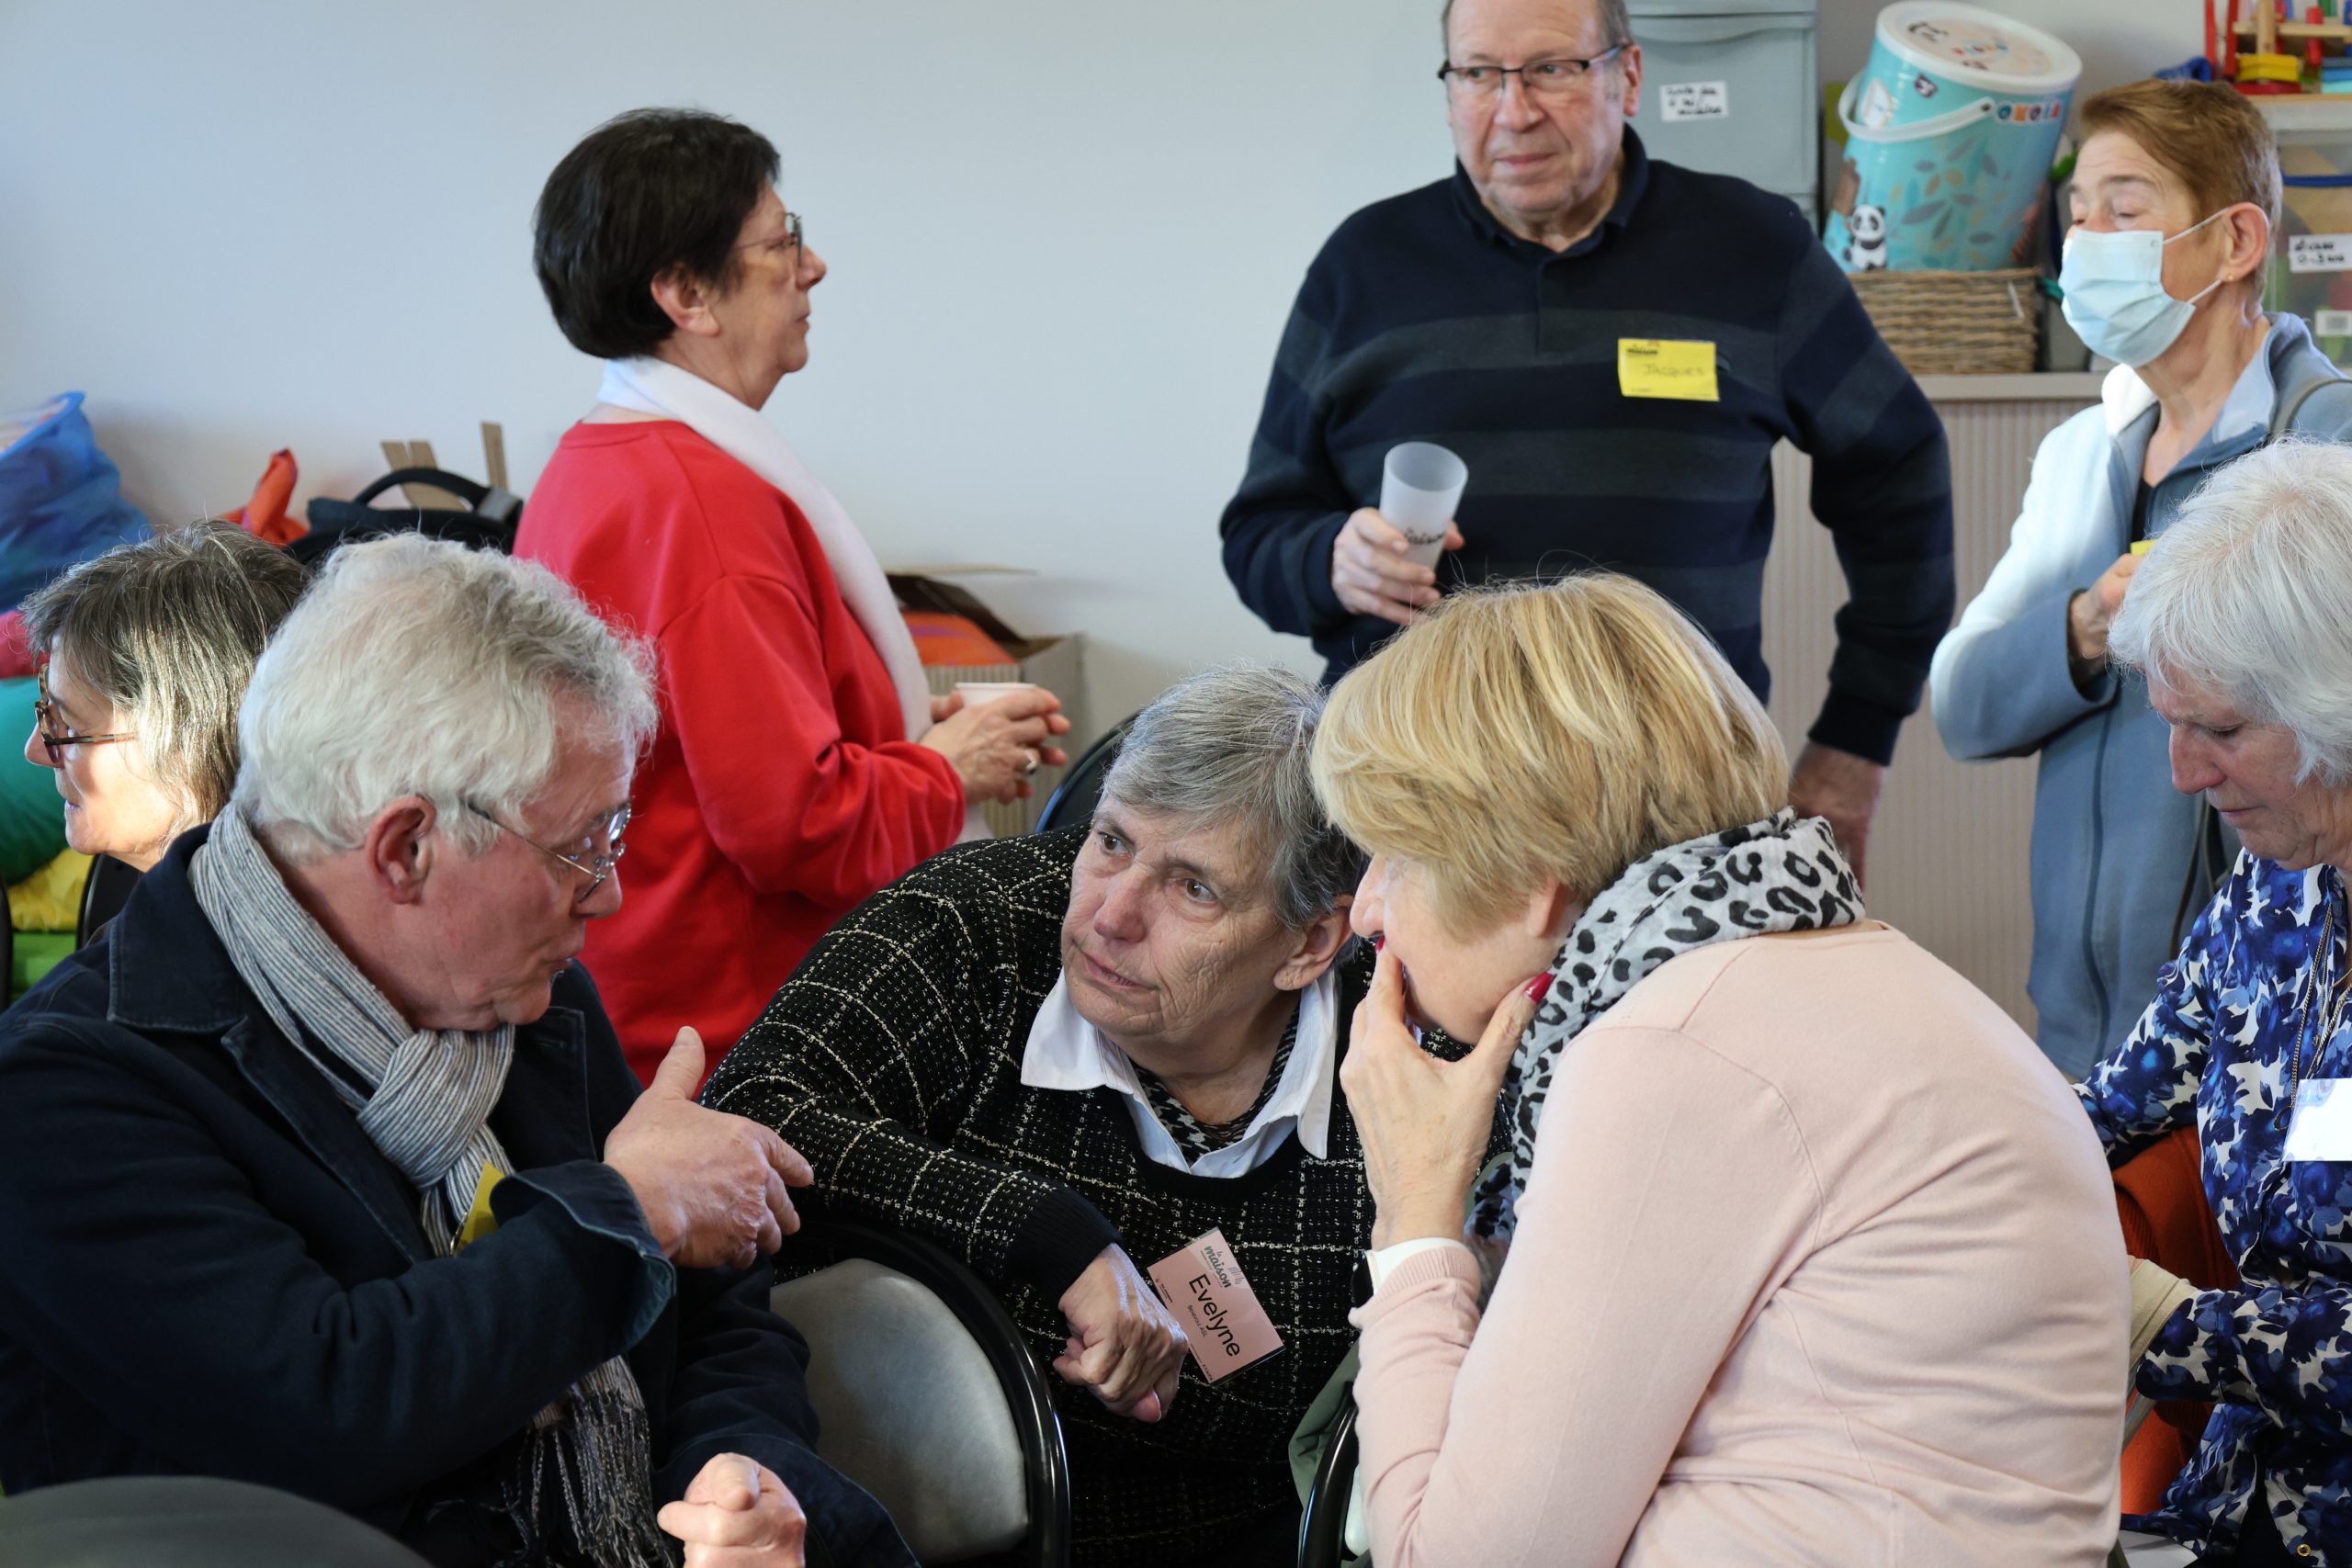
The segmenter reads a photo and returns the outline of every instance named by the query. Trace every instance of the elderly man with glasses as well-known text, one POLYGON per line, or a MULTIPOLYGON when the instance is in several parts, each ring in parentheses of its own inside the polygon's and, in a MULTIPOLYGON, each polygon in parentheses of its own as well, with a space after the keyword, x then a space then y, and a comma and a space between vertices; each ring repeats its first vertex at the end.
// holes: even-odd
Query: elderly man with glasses
MULTIPOLYGON (((546 569, 409 535, 339 550, 261 655, 239 717, 243 760, 230 803, 212 824, 183 834, 141 881, 107 937, 63 964, 0 1025, 0 1485, 9 1494, 107 1475, 200 1475, 258 1483, 346 1509, 442 1566, 643 1568, 684 1562, 749 1568, 912 1562, 879 1506, 814 1456, 802 1341, 767 1309, 768 1254, 798 1222, 786 1188, 808 1181, 808 1163, 767 1128, 694 1104, 703 1049, 689 1028, 642 1094, 577 956, 589 923, 616 909, 632 771, 656 721, 649 651, 614 633, 546 569)), ((230 1540, 208 1561, 245 1562, 230 1540)))
POLYGON ((1281 343, 1243 482, 1222 520, 1225 565, 1243 600, 1275 629, 1310 637, 1335 680, 1452 584, 1595 567, 1624 571, 1656 588, 1702 624, 1759 697, 1770 686, 1761 647, 1761 584, 1774 522, 1770 452, 1784 438, 1813 456, 1812 510, 1831 530, 1853 593, 1839 615, 1829 691, 1791 784, 1796 807, 1827 817, 1858 872, 1885 765, 1954 605, 1946 444, 1935 412, 1879 337, 1804 214, 1751 185, 1651 160, 1627 121, 1640 106, 1644 64, 1622 0, 1451 0, 1442 17, 1444 92, 1458 164, 1451 178, 1373 205, 1345 220, 1310 267, 1281 343), (1409 559, 1406 536, 1375 509, 1389 447, 1409 439, 1442 442, 1466 460, 1470 484, 1437 570, 1409 559))

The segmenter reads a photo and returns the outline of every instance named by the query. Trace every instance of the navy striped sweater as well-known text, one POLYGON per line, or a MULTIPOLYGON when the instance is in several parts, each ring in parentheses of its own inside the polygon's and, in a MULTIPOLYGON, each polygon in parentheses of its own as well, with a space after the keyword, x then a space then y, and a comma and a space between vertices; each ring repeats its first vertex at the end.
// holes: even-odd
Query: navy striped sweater
POLYGON ((1440 569, 1450 582, 1618 570, 1655 586, 1702 626, 1760 698, 1770 692, 1760 629, 1762 575, 1775 522, 1769 456, 1782 438, 1814 457, 1812 511, 1831 531, 1849 587, 1815 740, 1886 761, 1954 607, 1950 470, 1939 416, 1875 332, 1850 286, 1791 203, 1743 182, 1649 160, 1628 128, 1618 201, 1592 233, 1561 254, 1510 235, 1486 211, 1464 173, 1362 209, 1340 225, 1309 269, 1282 340, 1243 483, 1221 522, 1226 568, 1244 601, 1274 629, 1310 637, 1335 680, 1396 628, 1342 608, 1329 580, 1332 545, 1350 511, 1377 503, 1384 455, 1400 440, 1436 440, 1461 454, 1472 475, 1457 517, 1468 544, 1440 569), (1627 398, 1619 388, 1617 344, 1625 337, 1701 340, 1716 345, 1719 402, 1627 398))

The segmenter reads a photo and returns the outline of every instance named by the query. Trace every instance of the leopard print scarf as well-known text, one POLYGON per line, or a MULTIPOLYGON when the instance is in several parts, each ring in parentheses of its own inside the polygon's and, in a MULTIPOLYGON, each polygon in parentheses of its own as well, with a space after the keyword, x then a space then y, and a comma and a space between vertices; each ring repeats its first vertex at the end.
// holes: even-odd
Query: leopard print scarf
POLYGON ((1657 968, 1681 953, 1720 942, 1770 933, 1826 929, 1855 922, 1863 915, 1860 886, 1823 820, 1782 809, 1767 818, 1668 847, 1632 865, 1584 909, 1555 960, 1549 986, 1516 1050, 1502 1089, 1512 1129, 1512 1150, 1488 1168, 1475 1194, 1470 1230, 1484 1240, 1507 1243, 1516 1222, 1516 1204, 1532 1164, 1538 1126, 1558 1062, 1573 1038, 1657 968))

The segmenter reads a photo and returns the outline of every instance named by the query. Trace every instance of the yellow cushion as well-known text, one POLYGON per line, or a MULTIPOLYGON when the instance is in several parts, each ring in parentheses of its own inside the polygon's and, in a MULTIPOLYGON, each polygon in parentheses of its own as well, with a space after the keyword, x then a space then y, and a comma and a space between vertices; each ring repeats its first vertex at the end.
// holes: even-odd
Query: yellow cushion
POLYGON ((74 931, 78 921, 85 885, 90 871, 92 857, 68 849, 23 880, 6 889, 12 929, 22 931, 74 931))

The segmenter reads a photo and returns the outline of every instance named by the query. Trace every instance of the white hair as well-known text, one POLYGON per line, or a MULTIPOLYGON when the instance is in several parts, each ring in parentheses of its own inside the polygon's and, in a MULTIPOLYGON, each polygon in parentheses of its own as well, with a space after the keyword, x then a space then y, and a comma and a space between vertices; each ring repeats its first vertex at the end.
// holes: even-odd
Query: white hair
POLYGON ((468 801, 510 822, 548 781, 558 759, 559 702, 583 703, 600 734, 633 760, 657 725, 650 645, 606 626, 560 578, 537 564, 407 533, 339 547, 260 656, 240 714, 242 761, 232 803, 277 851, 299 860, 358 847, 379 811, 405 795, 432 800, 440 824, 467 855, 482 852, 497 829, 465 807, 468 801))
POLYGON ((2302 778, 2352 778, 2352 448, 2312 441, 2282 440, 2229 463, 2203 485, 2157 540, 2136 571, 2109 635, 2110 658, 2170 688, 2191 683, 2219 697, 2253 722, 2282 725, 2296 738, 2302 778))

